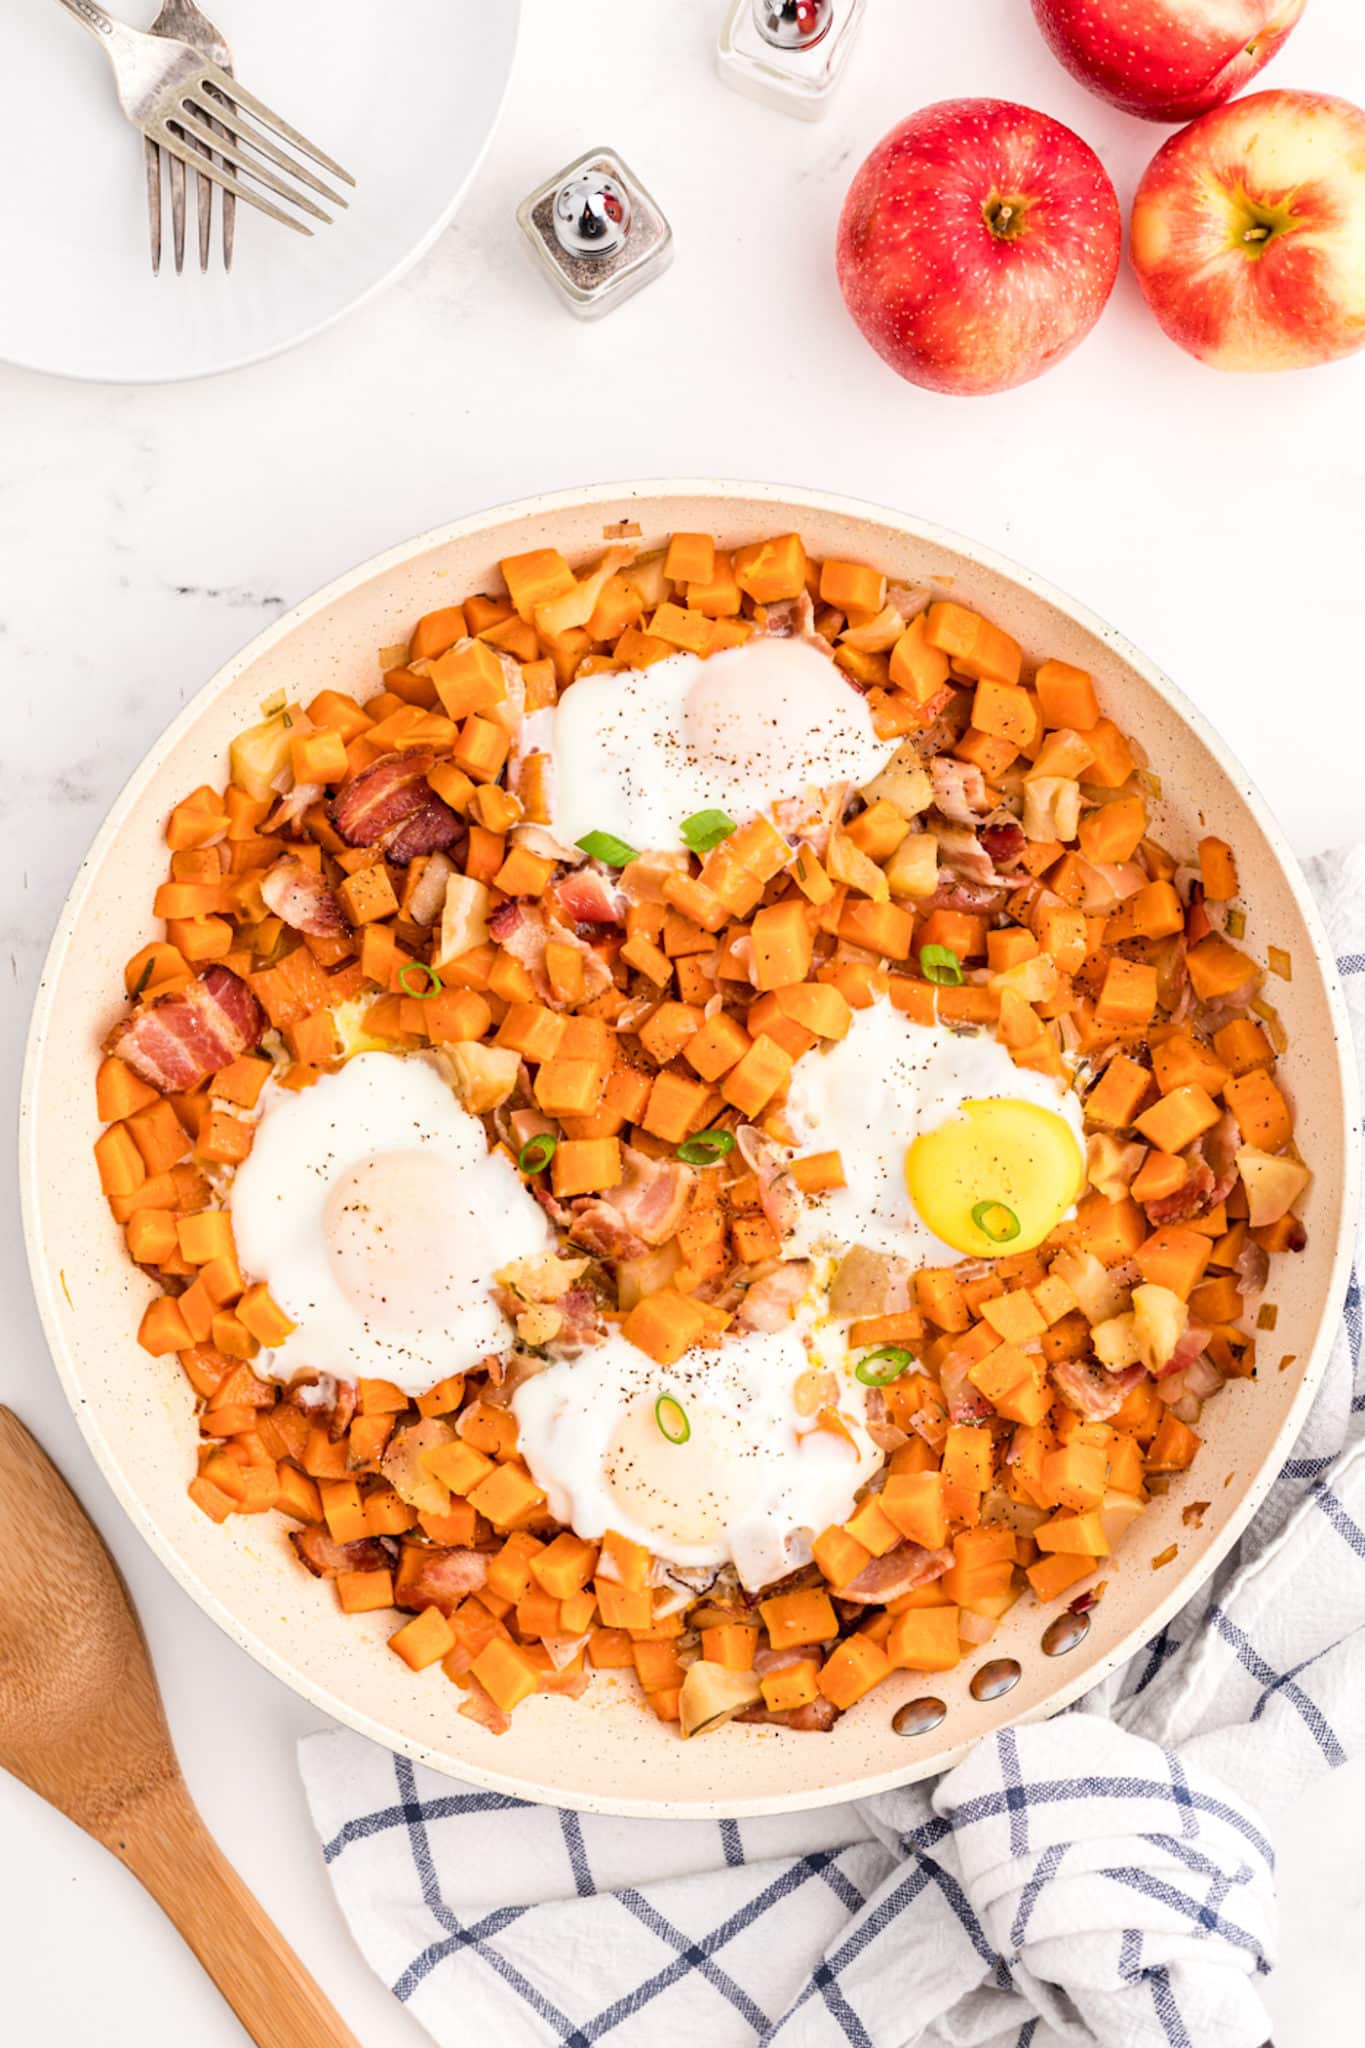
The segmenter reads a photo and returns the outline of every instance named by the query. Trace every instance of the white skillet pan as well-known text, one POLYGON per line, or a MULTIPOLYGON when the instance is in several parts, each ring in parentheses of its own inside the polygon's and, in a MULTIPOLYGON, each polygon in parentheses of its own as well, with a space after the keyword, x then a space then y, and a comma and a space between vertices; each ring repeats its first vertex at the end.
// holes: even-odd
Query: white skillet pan
POLYGON ((34 1283, 54 1358, 83 1431, 130 1517, 184 1587, 243 1648, 336 1720, 446 1773, 525 1797, 623 1814, 689 1817, 779 1812, 867 1794, 946 1768, 977 1738, 1012 1720, 1046 1716, 1077 1697, 1156 1632, 1224 1556, 1269 1487, 1304 1416, 1326 1357, 1345 1286, 1357 1180, 1355 1087, 1338 979, 1303 879, 1273 820, 1231 753, 1163 676, 1115 631, 1028 572, 923 521, 818 493, 737 483, 661 483, 596 487, 515 504, 432 532, 355 569, 272 625, 206 685, 142 763, 98 834, 61 915, 36 1002, 21 1108, 22 1187, 34 1283), (1047 1612, 1025 1595, 984 1650, 944 1677, 896 1676, 820 1737, 763 1726, 733 1727, 689 1744, 655 1720, 630 1681, 602 1673, 582 1701, 531 1700, 498 1739, 458 1715, 459 1694, 436 1668, 416 1678, 383 1647, 390 1617, 348 1618, 298 1565, 273 1516, 212 1525, 186 1497, 195 1439, 190 1390, 172 1361, 151 1360, 134 1341, 149 1282, 128 1260, 93 1171, 97 1046, 119 1013, 122 962, 153 933, 151 894, 165 871, 164 820, 174 801, 201 782, 222 783, 229 740, 277 689, 308 698, 325 685, 366 695, 377 686, 376 649, 403 639, 420 613, 497 583, 498 558, 548 544, 583 562, 618 520, 637 522, 647 549, 676 529, 715 532, 726 545, 797 527, 812 554, 868 560, 899 580, 977 605, 1040 659, 1053 655, 1094 672, 1107 712, 1141 739, 1163 783, 1158 832, 1174 848, 1212 830, 1234 846, 1249 916, 1245 943, 1261 962, 1272 944, 1292 956, 1293 981, 1268 983, 1291 1038, 1283 1070, 1298 1110, 1298 1141, 1316 1176, 1306 1204, 1307 1251, 1276 1261, 1267 1299, 1278 1305, 1277 1328, 1260 1334, 1258 1378, 1232 1382, 1209 1409, 1199 1460, 1135 1526, 1084 1642, 1060 1659, 1040 1649, 1047 1612), (890 1728, 895 1706, 929 1691, 949 1709, 937 1731, 909 1740, 890 1728), (990 1657, 1017 1658, 1023 1676, 1006 1696, 982 1705, 967 1690, 974 1669, 990 1657), (1211 1503, 1199 1527, 1185 1526, 1181 1510, 1193 1499, 1211 1503), (1174 1543, 1175 1560, 1155 1570, 1150 1559, 1174 1543))

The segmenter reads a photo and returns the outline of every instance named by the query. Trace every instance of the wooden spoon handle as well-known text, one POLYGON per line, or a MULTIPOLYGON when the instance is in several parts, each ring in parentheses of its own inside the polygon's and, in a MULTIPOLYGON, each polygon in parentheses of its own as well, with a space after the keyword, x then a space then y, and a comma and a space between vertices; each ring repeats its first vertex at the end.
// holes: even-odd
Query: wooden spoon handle
POLYGON ((259 2048, 361 2048, 359 2043, 214 1842, 180 1779, 154 1790, 109 1845, 164 1909, 259 2048))

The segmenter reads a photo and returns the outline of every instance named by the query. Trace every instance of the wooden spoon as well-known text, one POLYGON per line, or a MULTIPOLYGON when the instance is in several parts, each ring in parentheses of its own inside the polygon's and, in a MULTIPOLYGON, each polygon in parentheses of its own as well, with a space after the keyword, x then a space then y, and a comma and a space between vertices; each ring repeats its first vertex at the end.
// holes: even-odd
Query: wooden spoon
POLYGON ((0 1763, 117 1856, 161 1905, 260 2048, 359 2048, 359 2044, 214 1843, 189 1795, 173 1749, 145 1640, 125 1588, 101 1539, 52 1463, 9 1409, 0 1409, 0 1763))

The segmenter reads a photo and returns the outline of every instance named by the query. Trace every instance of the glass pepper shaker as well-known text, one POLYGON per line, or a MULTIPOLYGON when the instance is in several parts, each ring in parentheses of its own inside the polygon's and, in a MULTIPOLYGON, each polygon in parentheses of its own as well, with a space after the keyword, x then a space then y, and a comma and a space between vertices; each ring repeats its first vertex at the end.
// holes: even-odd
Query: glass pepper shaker
POLYGON ((734 89, 799 118, 813 120, 822 117, 845 68, 866 10, 867 0, 732 0, 718 45, 716 62, 722 79, 734 89))
POLYGON ((573 313, 580 318, 598 318, 662 273, 672 259, 672 232, 667 219, 642 183, 614 151, 593 149, 556 173, 519 205, 516 218, 537 261, 573 313))

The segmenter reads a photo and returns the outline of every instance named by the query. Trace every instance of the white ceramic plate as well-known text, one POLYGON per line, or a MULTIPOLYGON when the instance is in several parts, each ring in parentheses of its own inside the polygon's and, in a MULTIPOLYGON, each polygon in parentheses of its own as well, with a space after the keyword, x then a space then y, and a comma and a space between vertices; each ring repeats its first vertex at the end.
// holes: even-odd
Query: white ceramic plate
MULTIPOLYGON (((323 329, 394 279, 423 254, 450 220, 491 139, 510 76, 521 13, 515 0, 206 0, 205 9, 229 39, 243 83, 350 171, 358 181, 349 211, 308 240, 239 205, 234 270, 222 271, 216 194, 214 252, 208 275, 199 274, 193 190, 188 198, 186 273, 175 276, 163 171, 163 270, 154 278, 150 266, 142 142, 119 111, 107 59, 78 22, 49 0, 23 0, 0 8, 0 118, 6 186, 0 215, 0 360, 80 379, 126 383, 166 383, 235 368, 282 351, 323 329), (64 131, 74 146, 59 152, 51 139, 64 131)), ((112 0, 111 10, 141 29, 155 17, 159 0, 112 0)))
POLYGON ((320 1708, 365 1734, 455 1776, 532 1799, 621 1813, 695 1817, 789 1810, 873 1793, 947 1767, 977 1738, 1013 1720, 1049 1715, 1095 1683, 1157 1630, 1223 1557, 1270 1486, 1313 1396, 1344 1295, 1357 1181, 1355 1085, 1341 992, 1314 907, 1292 855, 1237 762, 1191 706, 1127 641, 1039 579, 967 541, 899 514, 815 493, 750 485, 673 483, 598 487, 498 509, 427 535, 359 567, 271 626, 213 679, 163 736, 116 803, 79 874, 58 926, 35 1008, 21 1107, 21 1174, 33 1280, 53 1353, 82 1429, 131 1518, 187 1590, 246 1649, 320 1708), (657 1722, 630 1680, 602 1672, 582 1700, 530 1699, 498 1739, 458 1715, 458 1694, 437 1668, 415 1677, 383 1646, 391 1616, 344 1617, 329 1590, 300 1570, 275 1518, 239 1518, 217 1528, 187 1499, 196 1435, 189 1388, 172 1360, 150 1360, 134 1339, 151 1284, 129 1261, 92 1169, 98 1044, 120 1015, 121 963, 154 933, 150 897, 165 871, 164 818, 187 789, 224 779, 227 744, 276 689, 330 686, 367 695, 378 685, 375 650, 404 638, 418 615, 473 591, 497 588, 500 557, 556 544, 577 564, 601 549, 605 525, 637 521, 647 550, 676 529, 717 533, 726 546, 798 527, 813 554, 868 560, 910 586, 976 605, 1021 640, 1031 660, 1054 656, 1094 672, 1108 713, 1142 740, 1164 782, 1154 830, 1172 848, 1213 831, 1234 846, 1249 917, 1244 942, 1260 961, 1273 944, 1292 954, 1293 981, 1272 984, 1292 1042, 1283 1069, 1298 1110, 1297 1138, 1316 1175, 1305 1206, 1308 1249, 1277 1261, 1271 1290, 1278 1326, 1260 1337, 1260 1377, 1230 1382, 1208 1411, 1203 1453, 1131 1531, 1085 1642, 1059 1663, 1041 1654, 1040 1635, 1051 1612, 1021 1597, 985 1653, 932 1680, 897 1673, 821 1737, 767 1726, 735 1726, 689 1744, 657 1722), (911 1742, 892 1733, 893 1708, 922 1691, 942 1695, 949 1713, 937 1731, 911 1742), (971 1672, 984 1657, 1015 1656, 1023 1668, 1017 1688, 989 1705, 969 1697, 971 1672), (1210 1503, 1198 1527, 1181 1516, 1192 1500, 1210 1503), (1155 1571, 1150 1560, 1174 1545, 1173 1559, 1155 1571))

